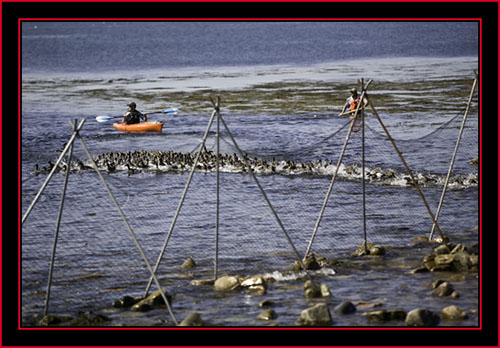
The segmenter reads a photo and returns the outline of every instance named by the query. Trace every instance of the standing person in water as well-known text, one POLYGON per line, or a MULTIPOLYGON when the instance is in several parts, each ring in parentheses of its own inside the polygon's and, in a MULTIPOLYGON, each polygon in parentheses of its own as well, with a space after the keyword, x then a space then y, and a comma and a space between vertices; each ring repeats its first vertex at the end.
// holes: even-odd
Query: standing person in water
POLYGON ((352 87, 351 91, 351 96, 347 98, 342 110, 339 114, 339 117, 343 115, 347 108, 349 107, 350 119, 354 119, 355 111, 360 103, 362 103, 359 108, 353 128, 353 132, 358 132, 361 127, 361 118, 363 110, 366 106, 368 104, 368 100, 364 97, 362 102, 358 95, 357 89, 352 87))
POLYGON ((128 112, 124 114, 122 123, 127 124, 133 124, 140 123, 140 119, 142 118, 146 123, 147 119, 147 115, 146 113, 142 114, 140 111, 136 110, 136 104, 135 102, 131 102, 127 105, 128 107, 128 112))
MULTIPOLYGON (((351 117, 355 116, 354 115, 354 112, 361 101, 356 88, 352 88, 350 92, 351 92, 351 96, 347 98, 342 110, 339 114, 340 117, 346 110, 349 106, 349 110, 352 114, 351 117)), ((364 107, 368 104, 368 100, 365 98, 363 98, 363 101, 358 112, 358 114, 361 112, 364 107)))

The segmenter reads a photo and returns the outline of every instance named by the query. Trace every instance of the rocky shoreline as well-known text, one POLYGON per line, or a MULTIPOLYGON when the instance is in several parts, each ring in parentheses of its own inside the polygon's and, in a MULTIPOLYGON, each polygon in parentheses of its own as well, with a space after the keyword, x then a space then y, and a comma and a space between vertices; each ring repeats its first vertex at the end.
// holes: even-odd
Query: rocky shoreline
MULTIPOLYGON (((302 262, 312 275, 312 281, 299 276, 292 282, 303 288, 303 298, 310 305, 302 310, 294 323, 290 322, 285 326, 337 326, 340 317, 350 316, 359 318, 359 326, 394 326, 427 327, 447 325, 459 325, 477 312, 477 308, 462 308, 460 302, 461 294, 452 286, 455 279, 476 279, 478 275, 479 251, 477 244, 466 246, 449 242, 437 244, 422 237, 414 239, 410 247, 386 247, 374 244, 362 245, 349 257, 329 259, 311 253, 302 262), (379 267, 385 267, 385 272, 395 272, 402 269, 412 269, 404 272, 410 281, 415 276, 425 277, 428 288, 428 299, 453 298, 455 303, 451 305, 444 301, 440 311, 430 310, 422 302, 422 307, 409 309, 391 308, 382 302, 336 299, 327 283, 328 278, 319 276, 318 270, 332 268, 338 271, 332 278, 359 273, 361 269, 376 272, 379 267), (414 257, 408 260, 408 252, 414 251, 414 257)), ((263 326, 276 325, 275 321, 280 318, 281 312, 275 302, 265 298, 269 293, 280 291, 283 282, 268 274, 249 276, 223 275, 215 279, 192 279, 189 286, 200 288, 227 296, 240 296, 246 294, 260 298, 259 306, 261 310, 255 319, 263 326)), ((105 314, 107 309, 97 309, 96 312, 77 313, 76 317, 50 314, 43 317, 35 316, 30 325, 41 326, 113 326, 113 320, 105 314)), ((127 296, 117 299, 111 306, 118 311, 146 312, 166 306, 159 290, 144 298, 127 296)), ((197 311, 192 311, 179 321, 179 326, 219 326, 197 311)), ((189 258, 179 268, 194 272, 197 266, 195 260, 189 258)), ((305 273, 297 263, 286 272, 305 273)), ((166 294, 169 303, 173 305, 175 313, 175 294, 166 294)), ((161 326, 173 326, 171 321, 157 324, 161 326)))

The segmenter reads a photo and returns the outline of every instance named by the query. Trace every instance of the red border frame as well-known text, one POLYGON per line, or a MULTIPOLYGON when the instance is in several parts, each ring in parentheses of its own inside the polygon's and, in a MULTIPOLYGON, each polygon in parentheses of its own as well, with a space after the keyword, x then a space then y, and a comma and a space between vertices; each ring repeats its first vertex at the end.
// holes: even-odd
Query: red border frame
MULTIPOLYGON (((18 176, 18 197, 21 198, 21 177, 20 173, 21 163, 21 22, 27 21, 147 21, 232 21, 268 21, 272 20, 281 21, 380 21, 388 20, 395 21, 479 21, 479 55, 478 59, 479 65, 479 158, 482 158, 482 43, 482 18, 345 18, 334 18, 326 17, 324 18, 18 18, 18 25, 18 159, 19 163, 18 176)), ((482 307, 482 213, 481 205, 482 201, 482 161, 479 161, 479 247, 480 251, 479 274, 479 327, 431 327, 419 328, 397 327, 367 327, 363 326, 357 327, 323 327, 319 328, 309 327, 204 327, 197 328, 167 327, 101 327, 83 328, 73 327, 69 328, 55 327, 42 328, 38 327, 21 327, 21 292, 18 293, 18 330, 126 330, 260 330, 376 330, 482 330, 483 326, 482 307)), ((21 289, 21 226, 19 223, 18 232, 18 285, 21 289)), ((21 221, 21 201, 19 198, 18 209, 18 221, 21 221)), ((3 0, 3 2, 39 2, 39 0, 18 1, 14 0, 3 0)), ((181 0, 181 2, 213 2, 206 0, 181 0)), ((121 1, 111 0, 111 2, 137 2, 133 0, 121 1)), ((276 0, 280 2, 301 2, 301 0, 286 1, 282 0, 276 0)), ((65 0, 50 0, 49 2, 68 2, 65 0)), ((102 2, 99 0, 83 0, 87 2, 102 2)), ((235 2, 230 0, 219 0, 218 2, 235 2)), ((268 2, 265 0, 251 0, 257 2, 268 2)), ((154 2, 165 2, 161 0, 148 0, 154 2)), ((328 0, 321 0, 318 2, 332 2, 328 0)), ((373 2, 370 0, 363 0, 360 2, 373 2)), ((419 1, 424 2, 434 2, 431 0, 419 1)), ((443 2, 457 2, 449 0, 443 2)), ((498 104, 500 105, 500 92, 498 104)), ((500 220, 500 207, 499 209, 499 222, 500 220)), ((396 0, 387 1, 402 2, 396 0)), ((498 168, 500 174, 500 163, 498 168)), ((500 148, 500 141, 497 146, 500 148)), ((358 346, 348 346, 354 348, 358 346)), ((468 0, 459 0, 464 2, 468 0)), ((0 315, 0 324, 2 317, 0 315)))

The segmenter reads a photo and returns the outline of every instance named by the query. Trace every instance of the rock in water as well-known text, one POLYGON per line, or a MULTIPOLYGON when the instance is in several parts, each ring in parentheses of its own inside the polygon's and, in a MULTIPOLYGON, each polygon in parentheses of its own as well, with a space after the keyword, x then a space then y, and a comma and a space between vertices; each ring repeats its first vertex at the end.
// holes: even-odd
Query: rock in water
POLYGON ((352 313, 356 311, 356 307, 352 303, 348 301, 345 301, 343 302, 334 308, 334 312, 338 314, 348 314, 352 313))
POLYGON ((241 281, 240 285, 243 287, 253 291, 256 291, 256 293, 261 295, 265 294, 267 286, 266 282, 262 276, 257 275, 257 276, 248 277, 242 281, 241 281))
POLYGON ((101 325, 106 323, 112 320, 112 319, 100 314, 96 314, 90 311, 91 312, 81 312, 78 318, 71 322, 71 325, 76 326, 88 326, 101 325))
POLYGON ((196 265, 194 261, 191 257, 190 257, 185 260, 185 261, 181 266, 182 269, 193 269, 197 266, 196 265))
POLYGON ((297 325, 308 326, 331 326, 333 322, 331 316, 328 306, 324 303, 321 303, 309 308, 303 310, 299 318, 296 323, 297 325))
POLYGON ((37 325, 42 326, 47 326, 58 325, 65 322, 72 320, 72 317, 68 316, 61 316, 49 314, 46 314, 42 319, 38 321, 37 325))
POLYGON ((183 319, 179 325, 180 326, 203 326, 203 321, 200 314, 196 312, 194 312, 190 314, 184 320, 183 319))
POLYGON ((432 292, 432 295, 439 296, 450 296, 454 291, 454 290, 451 284, 447 282, 440 282, 438 286, 437 284, 439 281, 439 280, 432 286, 437 285, 432 292))
POLYGON ((317 298, 322 297, 322 294, 320 286, 316 284, 309 280, 307 280, 304 285, 304 294, 306 298, 317 298))
POLYGON ((117 300, 113 303, 113 307, 116 308, 128 308, 132 306, 139 301, 130 296, 125 296, 117 300))
POLYGON ((467 313, 464 311, 459 307, 455 305, 451 305, 444 308, 441 313, 441 317, 443 320, 452 321, 459 321, 467 319, 468 317, 467 313))
POLYGON ((267 299, 265 300, 264 300, 259 303, 259 307, 273 306, 274 304, 274 302, 267 299))
POLYGON ((428 327, 429 326, 434 326, 438 325, 440 320, 439 316, 429 310, 418 308, 408 312, 405 321, 405 326, 416 326, 420 327, 424 326, 428 327))
POLYGON ((302 261, 307 270, 317 270, 321 268, 314 254, 308 254, 302 261))
POLYGON ((257 319, 262 320, 271 320, 276 318, 277 316, 274 310, 270 309, 266 309, 257 316, 257 319))
POLYGON ((212 279, 193 279, 190 283, 190 285, 195 286, 212 285, 214 284, 214 280, 212 279))
POLYGON ((238 277, 225 275, 217 279, 214 283, 214 289, 217 291, 229 291, 237 289, 240 287, 240 281, 238 277))
POLYGON ((327 285, 322 283, 321 285, 320 283, 320 288, 322 298, 323 297, 330 297, 332 296, 330 291, 327 285))
POLYGON ((385 250, 382 246, 378 245, 375 245, 369 249, 369 255, 372 256, 382 256, 386 254, 385 250))
MULTIPOLYGON (((166 306, 162 295, 160 289, 144 299, 135 304, 131 307, 131 311, 142 312, 148 311, 152 309, 161 307, 166 306)), ((168 295, 164 289, 163 292, 170 305, 171 303, 171 296, 168 295)))

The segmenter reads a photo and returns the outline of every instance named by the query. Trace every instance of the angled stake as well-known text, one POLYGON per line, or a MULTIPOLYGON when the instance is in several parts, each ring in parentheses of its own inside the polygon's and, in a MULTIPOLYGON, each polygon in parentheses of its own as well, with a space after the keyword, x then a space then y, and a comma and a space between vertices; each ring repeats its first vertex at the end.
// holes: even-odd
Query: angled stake
POLYGON ((368 95, 365 95, 372 110, 394 148, 403 164, 415 187, 419 195, 422 200, 429 215, 433 223, 436 227, 442 239, 443 245, 445 242, 445 238, 437 223, 437 222, 420 188, 420 187, 411 170, 408 166, 402 154, 399 150, 390 134, 381 119, 374 107, 368 95))

